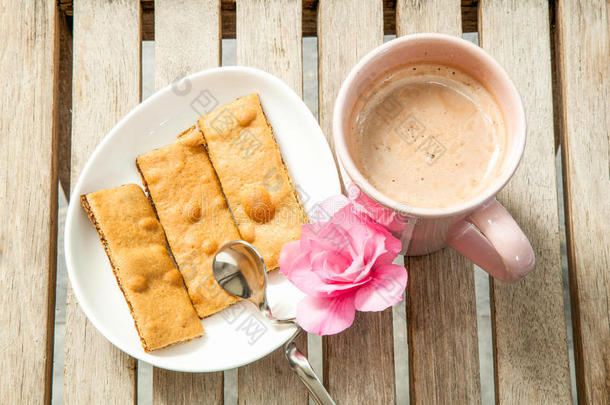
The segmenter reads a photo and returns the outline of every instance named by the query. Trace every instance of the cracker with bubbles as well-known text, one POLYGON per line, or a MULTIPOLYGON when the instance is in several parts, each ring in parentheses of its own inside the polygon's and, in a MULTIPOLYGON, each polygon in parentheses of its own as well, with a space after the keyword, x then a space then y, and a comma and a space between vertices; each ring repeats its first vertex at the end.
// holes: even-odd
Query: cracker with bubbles
POLYGON ((261 253, 269 271, 278 268, 281 248, 285 243, 299 239, 302 224, 307 223, 307 217, 298 198, 296 190, 283 160, 271 126, 264 113, 258 94, 251 94, 219 107, 215 110, 201 117, 198 122, 198 127, 202 131, 210 158, 218 176, 228 203, 243 239, 253 244, 261 253))
POLYGON ((179 135, 178 140, 159 149, 148 152, 138 157, 136 163, 140 175, 166 234, 168 243, 177 265, 184 279, 189 294, 198 314, 202 318, 209 316, 236 302, 235 298, 224 291, 217 283, 213 275, 212 266, 213 257, 218 247, 229 241, 241 238, 228 208, 216 175, 203 145, 204 140, 200 131, 193 126, 179 135))
POLYGON ((118 187, 92 192, 81 196, 81 202, 97 232, 106 252, 118 284, 128 305, 143 347, 147 351, 153 351, 173 344, 190 340, 203 335, 204 330, 185 288, 182 276, 176 268, 166 247, 166 240, 161 226, 147 198, 141 188, 133 183, 118 187))

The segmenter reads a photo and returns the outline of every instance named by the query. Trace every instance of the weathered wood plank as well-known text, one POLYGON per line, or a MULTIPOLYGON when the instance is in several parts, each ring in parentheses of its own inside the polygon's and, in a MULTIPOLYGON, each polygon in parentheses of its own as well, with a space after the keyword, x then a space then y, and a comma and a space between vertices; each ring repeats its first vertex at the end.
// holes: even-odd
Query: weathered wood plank
POLYGON ((361 403, 366 404, 393 404, 396 399, 393 339, 392 310, 390 308, 381 312, 357 312, 352 327, 340 334, 324 337, 323 341, 324 383, 333 398, 339 404, 361 403))
POLYGON ((397 0, 396 9, 396 18, 397 36, 403 36, 409 34, 427 32, 436 32, 459 36, 461 37, 462 32, 460 4, 460 0, 435 0, 423 2, 415 0, 397 0))
MULTIPOLYGON (((93 149, 119 119, 140 102, 140 5, 138 0, 82 0, 75 3, 73 38, 73 105, 71 170, 73 185, 93 149)), ((100 334, 87 319, 78 304, 73 292, 69 288, 67 300, 65 377, 64 382, 64 404, 104 403, 136 403, 136 361, 117 349, 100 334)))
POLYGON ((265 70, 284 80, 297 94, 302 96, 302 52, 301 29, 301 0, 273 0, 269 1, 237 1, 237 64, 251 66, 265 70))
MULTIPOLYGON (((238 20, 236 3, 240 1, 232 0, 222 0, 222 5, 221 9, 222 17, 222 38, 237 38, 237 22, 238 20)), ((301 0, 300 3, 302 4, 301 13, 302 16, 299 25, 303 36, 310 36, 315 35, 315 30, 317 18, 317 6, 318 0, 301 0)))
POLYGON ((217 373, 184 373, 166 370, 158 368, 153 368, 153 404, 223 404, 223 376, 221 372, 217 373))
POLYGON ((406 302, 409 352, 410 392, 411 403, 416 404, 438 403, 442 404, 481 403, 480 390, 476 310, 472 264, 460 255, 449 249, 426 256, 408 258, 409 277, 406 302))
MULTIPOLYGON (((302 5, 301 0, 281 0, 259 1, 244 0, 237 2, 237 63, 262 69, 278 77, 288 84, 298 95, 302 97, 302 42, 301 37, 302 5)), ((257 362, 240 368, 238 372, 238 400, 240 404, 283 404, 287 403, 304 404, 308 403, 308 393, 296 376, 290 369, 282 348, 275 352, 257 362)), ((306 336, 302 334, 297 341, 299 349, 305 353, 307 344, 306 336)))
POLYGON ((156 32, 155 45, 155 87, 159 89, 187 75, 205 69, 219 66, 221 58, 220 17, 220 0, 182 0, 178 1, 166 0, 157 0, 155 12, 155 28, 156 32))
POLYGON ((57 218, 57 193, 55 101, 58 54, 57 8, 54 1, 29 2, 10 1, 2 3, 0 17, 0 117, 0 306, 0 354, 3 359, 4 369, 0 374, 0 403, 50 403, 53 353, 57 218))
MULTIPOLYGON (((475 290, 474 285, 473 264, 449 248, 427 256, 408 258, 409 280, 407 290, 407 309, 409 352, 410 388, 412 403, 481 403, 480 390, 475 290)), ((397 5, 397 32, 399 36, 419 32, 438 32, 461 36, 462 29, 459 0, 438 0, 423 2, 412 0, 398 0, 397 5)))
POLYGON ((357 2, 337 1, 323 1, 319 6, 318 21, 318 56, 319 118, 320 124, 333 150, 332 139, 332 118, 334 103, 342 82, 355 64, 370 51, 383 43, 383 36, 382 23, 383 19, 381 3, 376 1, 362 1, 357 2))
POLYGON ((562 145, 567 239, 573 314, 577 384, 579 402, 589 404, 610 403, 610 271, 610 134, 610 31, 610 3, 602 1, 561 0, 558 5, 557 26, 559 33, 558 49, 563 115, 562 145))
MULTIPOLYGON (((187 75, 207 68, 216 67, 220 64, 220 0, 175 1, 171 0, 157 0, 155 6, 155 87, 159 89, 187 75)), ((190 404, 200 403, 217 404, 223 402, 223 373, 181 373, 153 368, 153 404, 169 404, 173 403, 190 404)), ((184 97, 195 98, 198 94, 186 83, 180 83, 177 88, 184 97)))
MULTIPOLYGON (((388 310, 378 313, 357 313, 353 326, 341 334, 325 337, 323 341, 324 373, 325 384, 337 403, 369 403, 393 403, 395 399, 392 310, 388 310)), ((333 1, 320 1, 318 19, 319 99, 320 124, 327 137, 331 138, 333 105, 341 84, 354 64, 368 52, 383 42, 383 6, 381 1, 333 1)))
POLYGON ((480 3, 480 45, 492 54, 506 69, 522 95, 528 123, 527 146, 520 167, 511 181, 498 197, 512 214, 530 239, 536 255, 536 270, 515 285, 491 281, 491 297, 496 379, 496 398, 499 403, 571 403, 569 364, 563 298, 556 185, 549 17, 548 2, 544 0, 518 1, 485 0, 480 3))

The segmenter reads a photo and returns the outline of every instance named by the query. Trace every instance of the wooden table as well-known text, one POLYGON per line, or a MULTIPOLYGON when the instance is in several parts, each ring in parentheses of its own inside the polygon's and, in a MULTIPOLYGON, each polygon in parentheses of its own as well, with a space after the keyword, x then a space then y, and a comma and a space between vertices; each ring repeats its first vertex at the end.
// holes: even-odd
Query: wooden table
MULTIPOLYGON (((0 353, 4 366, 0 376, 0 404, 51 402, 57 231, 57 180, 68 190, 96 145, 120 118, 141 101, 141 40, 155 38, 155 87, 163 87, 181 75, 220 65, 221 37, 237 37, 237 64, 259 67, 279 77, 302 95, 302 35, 318 36, 319 121, 326 135, 331 135, 332 104, 344 76, 363 55, 383 41, 383 33, 406 34, 433 30, 460 36, 463 30, 478 31, 480 44, 506 68, 522 94, 528 117, 528 143, 523 161, 513 179, 499 197, 530 237, 538 258, 535 272, 519 283, 510 285, 490 281, 496 400, 504 404, 570 403, 572 399, 566 327, 561 269, 558 205, 564 203, 578 401, 587 404, 610 404, 610 35, 610 3, 603 0, 509 0, 462 1, 458 0, 237 0, 154 1, 125 0, 31 1, 3 0, 0 4, 0 334, 0 353), (564 195, 557 195, 555 150, 562 147, 564 195)), ((445 251, 408 260, 409 281, 406 304, 408 339, 409 390, 412 403, 481 403, 473 264, 450 250, 445 251)), ((396 401, 391 309, 380 313, 359 313, 354 326, 345 333, 323 339, 324 382, 339 404, 387 404, 396 401)), ((111 345, 93 328, 69 291, 67 310, 64 397, 65 404, 137 402, 137 362, 111 345)), ((307 404, 307 393, 291 373, 279 351, 263 360, 239 369, 239 402, 253 404, 307 404)), ((185 374, 154 369, 153 403, 223 403, 223 374, 185 374)))

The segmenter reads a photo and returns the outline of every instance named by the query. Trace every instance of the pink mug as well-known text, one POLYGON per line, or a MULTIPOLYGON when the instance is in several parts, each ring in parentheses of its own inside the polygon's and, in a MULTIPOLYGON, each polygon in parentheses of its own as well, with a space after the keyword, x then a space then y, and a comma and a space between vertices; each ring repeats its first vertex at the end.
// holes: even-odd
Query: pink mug
POLYGON ((502 67, 489 55, 479 47, 467 41, 448 35, 427 33, 404 36, 383 44, 366 55, 351 71, 341 86, 334 108, 333 123, 333 134, 335 151, 344 172, 357 187, 351 185, 348 189, 351 197, 362 203, 371 211, 403 241, 403 253, 410 256, 427 254, 448 246, 456 250, 499 280, 510 282, 520 280, 533 269, 535 261, 532 247, 526 236, 509 213, 494 197, 505 186, 517 168, 524 151, 526 132, 525 115, 521 99, 515 86, 502 67), (377 80, 393 68, 413 62, 423 62, 429 61, 457 66, 482 82, 495 97, 504 115, 508 136, 508 146, 500 173, 486 190, 468 202, 446 208, 417 208, 393 200, 374 188, 360 172, 354 163, 348 145, 349 141, 352 111, 363 89, 372 80, 377 80))

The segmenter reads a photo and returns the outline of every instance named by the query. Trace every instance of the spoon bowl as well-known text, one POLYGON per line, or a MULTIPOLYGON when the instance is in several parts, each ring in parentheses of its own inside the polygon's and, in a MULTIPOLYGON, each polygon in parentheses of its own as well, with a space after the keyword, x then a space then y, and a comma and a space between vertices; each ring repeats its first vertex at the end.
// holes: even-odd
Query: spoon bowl
POLYGON ((256 248, 246 241, 236 240, 227 243, 219 249, 213 260, 213 271, 215 279, 222 288, 230 294, 240 298, 246 299, 253 303, 260 308, 261 304, 267 300, 265 294, 267 283, 267 271, 264 260, 256 248))
POLYGON ((253 303, 266 318, 276 324, 285 324, 296 325, 295 319, 278 319, 273 316, 269 307, 266 294, 267 282, 267 270, 262 256, 254 246, 244 240, 233 240, 221 246, 214 257, 212 266, 214 276, 219 285, 231 295, 248 300, 253 303))

